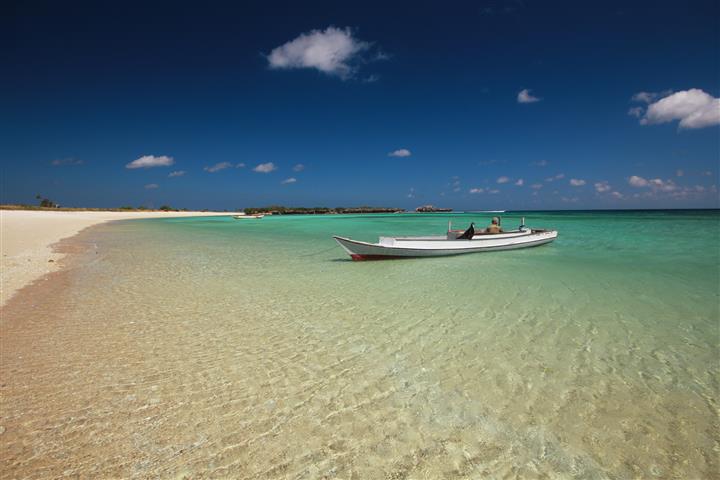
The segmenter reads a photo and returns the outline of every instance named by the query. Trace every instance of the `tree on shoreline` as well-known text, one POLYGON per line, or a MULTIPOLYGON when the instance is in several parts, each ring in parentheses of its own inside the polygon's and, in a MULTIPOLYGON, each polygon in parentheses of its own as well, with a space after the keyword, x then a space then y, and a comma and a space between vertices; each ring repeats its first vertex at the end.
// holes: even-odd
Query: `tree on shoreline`
POLYGON ((56 203, 51 200, 47 198, 44 198, 40 195, 38 194, 34 197, 41 202, 39 202, 40 207, 49 208, 57 208, 58 206, 56 203))

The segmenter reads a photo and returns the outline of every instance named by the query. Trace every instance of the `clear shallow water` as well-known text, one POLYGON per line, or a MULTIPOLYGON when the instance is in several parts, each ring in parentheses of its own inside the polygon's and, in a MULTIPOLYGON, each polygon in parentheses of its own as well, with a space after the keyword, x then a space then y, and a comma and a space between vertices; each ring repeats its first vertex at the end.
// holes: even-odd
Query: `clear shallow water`
MULTIPOLYGON (((69 273, 61 296, 31 306, 39 321, 28 321, 22 333, 43 338, 19 360, 6 348, 4 363, 7 454, 1 460, 10 471, 93 475, 267 478, 717 478, 718 427, 720 212, 536 212, 524 214, 530 226, 558 228, 561 236, 553 244, 531 249, 440 258, 354 263, 329 236, 337 234, 374 242, 379 235, 442 234, 451 218, 456 228, 490 219, 488 214, 268 217, 258 221, 209 218, 132 221, 101 226, 84 234, 82 240, 96 245, 69 273)), ((505 227, 516 226, 522 213, 503 215, 505 227)))

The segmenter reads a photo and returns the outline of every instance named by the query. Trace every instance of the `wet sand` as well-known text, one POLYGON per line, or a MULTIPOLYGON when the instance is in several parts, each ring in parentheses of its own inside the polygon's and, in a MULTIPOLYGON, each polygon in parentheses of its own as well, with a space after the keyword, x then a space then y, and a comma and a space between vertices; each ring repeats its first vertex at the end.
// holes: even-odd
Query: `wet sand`
POLYGON ((231 215, 231 213, 209 212, 141 212, 69 211, 0 210, 0 276, 0 306, 5 304, 8 299, 22 287, 31 283, 46 274, 58 269, 58 262, 62 257, 61 253, 53 250, 52 245, 63 239, 71 237, 87 227, 108 221, 128 219, 231 215))

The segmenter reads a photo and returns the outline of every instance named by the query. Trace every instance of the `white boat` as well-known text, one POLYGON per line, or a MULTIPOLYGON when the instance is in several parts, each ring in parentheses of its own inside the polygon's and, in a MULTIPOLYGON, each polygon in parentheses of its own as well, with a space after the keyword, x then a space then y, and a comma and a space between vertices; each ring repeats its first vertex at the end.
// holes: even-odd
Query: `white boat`
POLYGON ((356 261, 410 257, 425 257, 446 256, 489 251, 518 249, 536 246, 552 242, 559 235, 556 230, 535 229, 522 226, 518 229, 495 234, 485 233, 464 232, 450 229, 445 236, 393 237, 380 237, 378 243, 369 243, 338 236, 333 237, 348 254, 356 261))
POLYGON ((238 219, 260 219, 264 217, 264 214, 254 214, 252 215, 234 215, 233 218, 238 219))

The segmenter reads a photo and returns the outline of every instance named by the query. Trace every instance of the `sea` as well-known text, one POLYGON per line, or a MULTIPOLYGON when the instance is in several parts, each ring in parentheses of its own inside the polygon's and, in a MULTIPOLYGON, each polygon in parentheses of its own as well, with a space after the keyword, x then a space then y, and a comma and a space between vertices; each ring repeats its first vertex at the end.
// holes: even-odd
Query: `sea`
POLYGON ((534 248, 434 258, 355 262, 333 241, 332 234, 373 242, 379 236, 444 234, 450 221, 456 229, 489 224, 492 213, 268 216, 259 220, 212 217, 119 221, 90 228, 63 245, 69 254, 64 269, 20 293, 3 312, 0 372, 0 477, 37 478, 457 479, 720 479, 720 426, 718 411, 720 368, 720 210, 655 211, 508 212, 500 215, 505 229, 519 225, 559 230, 556 242, 534 248))

